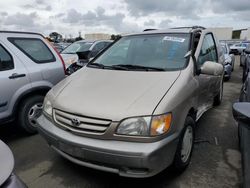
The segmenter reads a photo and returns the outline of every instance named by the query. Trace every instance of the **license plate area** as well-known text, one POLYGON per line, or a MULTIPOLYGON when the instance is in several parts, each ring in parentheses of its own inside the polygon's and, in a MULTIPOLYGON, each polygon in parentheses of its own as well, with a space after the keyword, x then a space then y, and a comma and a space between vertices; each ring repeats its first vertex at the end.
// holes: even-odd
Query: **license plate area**
POLYGON ((58 145, 58 149, 68 154, 78 158, 82 158, 83 160, 84 156, 84 152, 81 149, 81 148, 70 145, 60 142, 58 145))

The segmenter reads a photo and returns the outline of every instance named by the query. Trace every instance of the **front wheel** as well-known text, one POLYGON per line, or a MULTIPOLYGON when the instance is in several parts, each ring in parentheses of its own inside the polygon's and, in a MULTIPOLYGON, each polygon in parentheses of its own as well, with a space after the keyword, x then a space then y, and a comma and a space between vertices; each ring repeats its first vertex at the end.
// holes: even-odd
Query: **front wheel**
POLYGON ((194 144, 194 132, 195 122, 192 117, 188 116, 185 121, 184 129, 182 130, 176 152, 173 165, 175 170, 179 172, 180 172, 184 171, 189 164, 190 162, 194 144))
POLYGON ((42 111, 43 100, 44 98, 43 96, 35 95, 37 96, 33 96, 26 99, 21 103, 18 116, 18 122, 25 132, 29 133, 30 134, 35 134, 37 131, 36 126, 37 128, 37 118, 41 115, 42 111))

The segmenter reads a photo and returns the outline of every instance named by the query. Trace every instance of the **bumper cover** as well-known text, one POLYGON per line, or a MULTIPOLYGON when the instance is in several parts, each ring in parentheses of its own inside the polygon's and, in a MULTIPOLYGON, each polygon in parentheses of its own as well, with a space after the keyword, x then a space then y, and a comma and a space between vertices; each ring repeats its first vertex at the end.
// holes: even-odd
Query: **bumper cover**
POLYGON ((228 64, 224 65, 224 73, 225 71, 224 77, 230 77, 231 75, 232 69, 232 65, 228 64))
POLYGON ((89 138, 75 135, 59 128, 44 116, 42 115, 38 120, 38 131, 46 140, 51 147, 61 155, 71 161, 80 165, 100 170, 119 174, 121 176, 141 178, 152 176, 160 172, 170 165, 173 161, 178 142, 178 136, 176 133, 157 142, 147 143, 130 142, 111 140, 105 140, 89 138))

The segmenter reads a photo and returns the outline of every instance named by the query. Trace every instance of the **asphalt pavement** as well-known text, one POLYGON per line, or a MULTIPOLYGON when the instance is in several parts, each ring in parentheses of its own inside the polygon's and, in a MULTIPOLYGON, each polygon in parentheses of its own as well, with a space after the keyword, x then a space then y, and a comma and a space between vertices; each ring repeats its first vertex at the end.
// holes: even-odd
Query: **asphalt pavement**
MULTIPOLYGON (((43 138, 38 135, 28 136, 18 129, 15 123, 0 126, 0 138, 12 149, 15 159, 15 172, 30 188, 62 188, 67 187, 76 188, 80 188, 118 187, 156 187, 179 188, 202 188, 210 187, 219 188, 240 187, 242 180, 241 155, 239 151, 237 127, 232 115, 232 103, 238 100, 241 87, 241 80, 242 70, 239 66, 239 62, 237 62, 232 77, 229 81, 224 83, 224 93, 222 105, 211 109, 205 113, 197 123, 195 145, 191 163, 184 173, 180 174, 175 174, 170 167, 155 177, 144 179, 135 179, 119 177, 118 175, 99 171, 79 166, 68 161, 57 154, 48 146, 43 138)), ((240 59, 237 57, 237 61, 240 59)))

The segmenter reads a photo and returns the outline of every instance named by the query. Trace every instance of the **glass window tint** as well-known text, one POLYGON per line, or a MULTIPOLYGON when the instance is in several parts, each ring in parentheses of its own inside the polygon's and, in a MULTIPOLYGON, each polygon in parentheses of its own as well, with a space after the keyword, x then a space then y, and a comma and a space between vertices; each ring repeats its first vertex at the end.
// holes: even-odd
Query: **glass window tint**
POLYGON ((74 42, 74 43, 65 48, 61 53, 64 54, 76 54, 78 52, 83 52, 88 51, 93 44, 94 43, 88 42, 74 42))
POLYGON ((187 59, 184 57, 189 49, 190 39, 190 34, 181 34, 183 33, 174 34, 166 33, 168 34, 146 35, 140 35, 123 37, 118 41, 114 44, 99 57, 94 62, 109 66, 122 64, 129 65, 134 65, 145 66, 155 68, 161 68, 167 70, 174 70, 181 69, 185 67, 187 63, 187 59))
POLYGON ((96 51, 97 52, 101 50, 105 47, 105 43, 104 42, 100 42, 98 43, 94 46, 93 51, 96 51))
POLYGON ((24 53, 31 59, 35 62, 38 63, 44 63, 53 62, 56 60, 53 54, 52 53, 43 41, 39 39, 21 38, 8 38, 10 42, 11 42, 24 53))
POLYGON ((105 48, 109 46, 111 43, 112 42, 105 42, 105 48))
POLYGON ((219 62, 218 61, 218 57, 216 49, 216 46, 212 35, 210 34, 209 34, 205 36, 203 42, 200 53, 198 59, 198 64, 201 65, 205 63, 207 61, 219 62))
POLYGON ((4 71, 13 69, 14 67, 14 63, 12 58, 10 54, 0 45, 0 71, 4 71))

